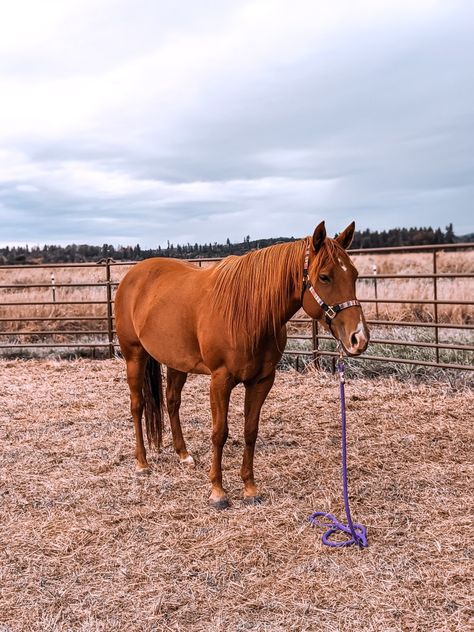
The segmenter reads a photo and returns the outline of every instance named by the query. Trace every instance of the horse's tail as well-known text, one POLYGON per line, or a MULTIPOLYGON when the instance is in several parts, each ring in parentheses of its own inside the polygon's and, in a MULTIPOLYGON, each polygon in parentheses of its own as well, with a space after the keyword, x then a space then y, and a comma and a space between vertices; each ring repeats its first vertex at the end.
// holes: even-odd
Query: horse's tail
POLYGON ((154 446, 159 451, 162 445, 163 425, 163 398, 162 379, 161 364, 149 355, 146 367, 143 388, 144 409, 147 439, 150 447, 154 446))

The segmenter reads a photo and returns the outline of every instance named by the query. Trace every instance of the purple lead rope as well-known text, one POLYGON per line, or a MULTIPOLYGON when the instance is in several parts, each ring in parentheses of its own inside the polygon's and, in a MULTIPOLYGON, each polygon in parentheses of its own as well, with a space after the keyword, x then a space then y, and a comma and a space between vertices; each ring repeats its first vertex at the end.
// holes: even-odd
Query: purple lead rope
POLYGON ((341 352, 339 357, 338 364, 341 409, 342 431, 342 471, 343 495, 347 526, 337 520, 334 515, 324 512, 315 512, 308 518, 312 525, 328 528, 322 537, 322 542, 327 546, 336 548, 345 547, 356 544, 361 548, 368 547, 367 531, 365 527, 358 523, 353 523, 350 512, 348 493, 346 446, 346 422, 345 399, 345 382, 343 357, 341 352), (340 532, 352 537, 342 541, 331 541, 331 535, 340 532), (321 518, 329 520, 329 522, 320 520, 321 518))

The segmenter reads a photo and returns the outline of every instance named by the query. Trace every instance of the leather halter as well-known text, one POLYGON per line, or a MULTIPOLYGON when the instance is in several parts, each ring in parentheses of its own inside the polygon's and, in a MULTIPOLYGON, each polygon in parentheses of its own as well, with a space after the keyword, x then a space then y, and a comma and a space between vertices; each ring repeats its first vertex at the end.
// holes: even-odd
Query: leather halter
POLYGON ((318 294, 312 285, 310 280, 308 271, 309 267, 310 245, 308 241, 305 255, 303 279, 302 299, 307 288, 315 300, 324 312, 326 321, 331 330, 331 323, 338 313, 344 309, 355 306, 361 306, 361 303, 356 299, 354 299, 332 305, 328 305, 318 294))

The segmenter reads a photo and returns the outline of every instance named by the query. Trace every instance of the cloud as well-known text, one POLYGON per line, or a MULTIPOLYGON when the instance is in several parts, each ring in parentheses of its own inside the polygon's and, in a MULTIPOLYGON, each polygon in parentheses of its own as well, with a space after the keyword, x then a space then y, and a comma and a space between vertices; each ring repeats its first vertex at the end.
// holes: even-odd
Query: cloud
POLYGON ((458 233, 474 230, 471 211, 473 160, 473 87, 467 76, 467 60, 474 54, 471 34, 474 11, 468 2, 425 0, 410 2, 343 1, 336 3, 278 0, 182 2, 175 5, 123 0, 52 2, 36 3, 23 0, 10 5, 0 25, 0 186, 1 215, 10 217, 3 230, 2 241, 129 243, 138 241, 145 246, 170 241, 213 241, 244 236, 299 235, 308 234, 319 219, 325 216, 333 232, 355 218, 361 228, 419 224, 444 225, 452 220, 458 233))

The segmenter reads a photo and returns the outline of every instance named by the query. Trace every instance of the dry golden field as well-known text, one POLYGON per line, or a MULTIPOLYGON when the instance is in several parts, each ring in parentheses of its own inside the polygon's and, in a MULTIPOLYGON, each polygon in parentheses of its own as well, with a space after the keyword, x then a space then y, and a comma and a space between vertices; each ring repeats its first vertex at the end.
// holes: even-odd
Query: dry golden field
POLYGON ((218 632, 466 632, 473 617, 473 540, 472 517, 473 462, 472 391, 455 392, 445 383, 426 385, 387 379, 349 381, 347 385, 349 437, 349 484, 353 516, 368 527, 369 548, 335 550, 322 546, 320 530, 309 527, 308 516, 315 510, 331 511, 343 518, 340 482, 340 426, 336 378, 322 372, 281 372, 263 410, 255 463, 265 502, 256 508, 243 505, 239 469, 242 452, 243 388, 234 389, 230 411, 230 436, 224 452, 224 479, 234 505, 222 513, 208 509, 210 449, 210 418, 207 377, 191 376, 183 392, 183 429, 198 466, 193 470, 180 468, 166 432, 164 451, 152 457, 153 472, 147 479, 134 476, 133 435, 123 361, 16 361, 0 361, 0 628, 4 632, 160 632, 171 631, 218 632))
MULTIPOLYGON (((105 283, 106 271, 103 265, 86 267, 64 268, 30 268, 0 269, 0 285, 45 284, 45 288, 25 288, 1 289, 0 319, 0 332, 13 334, 0 336, 3 343, 74 343, 78 338, 58 333, 53 336, 39 333, 43 331, 91 331, 80 340, 90 343, 106 342, 107 325, 105 320, 81 321, 76 319, 83 317, 104 317, 106 313, 106 287, 56 288, 55 303, 47 305, 30 305, 36 302, 52 302, 51 273, 54 273, 56 286, 62 283, 105 283), (45 321, 12 322, 8 319, 16 317, 27 318, 59 318, 64 320, 45 321), (6 302, 29 303, 25 305, 5 306, 6 302), (78 301, 76 305, 62 305, 61 301, 78 301), (21 331, 38 332, 28 335, 20 335, 21 331), (97 301, 86 305, 81 301, 97 301)), ((380 302, 377 309, 373 303, 368 303, 363 307, 367 317, 395 321, 409 321, 434 322, 434 310, 432 304, 394 304, 384 303, 383 299, 431 300, 433 296, 433 281, 429 279, 398 280, 394 279, 377 279, 377 289, 380 302)), ((432 254, 355 255, 354 261, 361 275, 372 275, 373 264, 377 266, 377 274, 419 274, 432 272, 432 254)), ((470 278, 437 279, 438 299, 472 301, 474 294, 474 280, 470 278)), ((437 257, 438 273, 472 273, 474 269, 474 249, 473 251, 439 253, 437 257)), ((458 324, 472 324, 474 320, 474 305, 438 305, 438 322, 458 324)), ((407 329, 390 331, 386 328, 374 332, 378 338, 392 337, 427 342, 433 340, 434 330, 407 331, 407 329)), ((472 331, 457 332, 449 329, 439 331, 440 340, 448 343, 473 344, 472 331)), ((359 280, 358 293, 360 299, 371 299, 375 296, 374 280, 359 280)), ((119 282, 129 266, 112 266, 112 281, 119 282)), ((466 358, 451 354, 446 356, 446 361, 465 363, 466 358)), ((303 330, 292 328, 293 333, 303 330)), ((431 360, 431 355, 422 358, 431 360)))
MULTIPOLYGON (((372 275, 375 264, 378 275, 389 274, 431 274, 433 270, 433 254, 416 253, 412 254, 360 255, 354 256, 353 260, 361 275, 372 275)), ((378 279, 378 298, 417 299, 431 300, 433 296, 433 279, 411 279, 407 280, 387 279, 378 279)), ((433 320, 433 307, 429 305, 417 305, 403 304, 399 305, 381 304, 379 308, 379 317, 390 320, 433 320)), ((438 300, 474 301, 474 278, 459 278, 455 279, 437 279, 438 300)), ((474 273, 474 250, 459 252, 442 252, 437 255, 437 273, 474 273)), ((474 321, 474 306, 440 305, 438 309, 439 322, 468 323, 474 321)), ((373 281, 361 281, 359 293, 360 298, 374 298, 373 281)), ((375 307, 371 305, 364 308, 370 318, 375 318, 375 307)))

